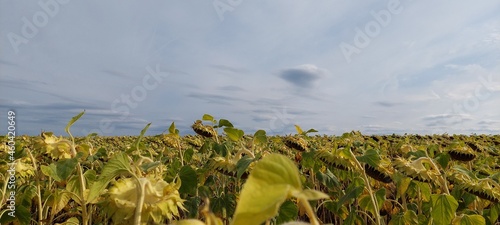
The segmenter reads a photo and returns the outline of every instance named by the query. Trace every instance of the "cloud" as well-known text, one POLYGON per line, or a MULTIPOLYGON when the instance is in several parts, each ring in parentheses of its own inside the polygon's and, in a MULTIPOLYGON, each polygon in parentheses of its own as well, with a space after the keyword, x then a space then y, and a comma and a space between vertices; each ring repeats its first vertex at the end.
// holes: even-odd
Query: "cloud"
POLYGON ((386 107, 392 107, 403 104, 398 102, 382 101, 378 101, 373 104, 375 104, 379 106, 386 107))
POLYGON ((286 81, 298 87, 303 88, 310 88, 314 86, 315 81, 316 81, 325 75, 326 70, 318 68, 317 66, 310 64, 305 64, 297 67, 283 70, 280 73, 280 77, 286 81))
POLYGON ((472 116, 468 114, 451 114, 443 113, 445 114, 441 114, 429 115, 422 118, 426 123, 427 126, 432 127, 437 127, 444 126, 450 128, 451 128, 456 125, 462 124, 465 122, 473 120, 472 116))
POLYGON ((210 66, 216 69, 221 72, 225 73, 242 74, 247 73, 248 71, 244 69, 225 65, 212 65, 210 66))
POLYGON ((198 93, 191 93, 187 96, 190 97, 195 98, 207 101, 209 103, 221 104, 226 105, 230 105, 236 102, 246 102, 248 101, 239 98, 218 94, 198 93))
POLYGON ((218 88, 219 90, 226 91, 231 91, 233 92, 238 91, 242 91, 246 90, 238 86, 232 85, 226 85, 228 86, 223 86, 218 88))

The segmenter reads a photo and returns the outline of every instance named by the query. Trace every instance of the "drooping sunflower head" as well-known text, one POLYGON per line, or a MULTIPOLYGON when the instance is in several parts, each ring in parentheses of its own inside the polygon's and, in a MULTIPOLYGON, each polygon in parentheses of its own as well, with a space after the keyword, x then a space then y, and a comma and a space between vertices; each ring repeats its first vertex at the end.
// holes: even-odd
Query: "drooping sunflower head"
POLYGON ((383 160, 375 167, 372 166, 367 163, 364 166, 364 167, 366 174, 375 179, 384 183, 391 183, 392 181, 392 176, 394 172, 388 160, 383 160))
POLYGON ((171 134, 167 134, 162 136, 164 142, 167 146, 172 148, 179 149, 180 147, 180 142, 179 137, 176 136, 171 134))
POLYGON ((37 140, 35 144, 35 147, 41 150, 41 152, 45 152, 46 154, 50 154, 50 156, 54 159, 64 159, 71 158, 71 148, 69 144, 61 137, 54 136, 52 132, 43 132, 41 135, 42 139, 37 140))
MULTIPOLYGON (((237 177, 238 174, 237 169, 236 162, 232 160, 222 157, 218 156, 220 157, 215 157, 210 160, 209 167, 210 168, 220 173, 228 176, 237 177)), ((247 179, 249 175, 249 171, 246 171, 242 173, 241 178, 243 179, 247 179)), ((250 168, 254 165, 252 164, 248 167, 250 168)))
POLYGON ((196 148, 202 147, 203 143, 203 141, 199 138, 197 137, 199 136, 195 136, 187 135, 189 136, 185 136, 184 140, 189 144, 194 147, 198 147, 196 148))
POLYGON ((204 137, 213 137, 217 135, 217 134, 213 127, 208 125, 203 125, 201 120, 197 120, 192 126, 192 129, 198 134, 204 137))
POLYGON ((478 179, 474 173, 461 166, 456 166, 447 171, 447 179, 453 184, 471 194, 475 195, 480 198, 494 202, 500 202, 500 185, 494 180, 489 177, 481 179, 478 179))
MULTIPOLYGON (((145 178, 139 178, 139 184, 145 186, 144 200, 141 217, 142 223, 147 224, 152 221, 159 223, 166 219, 172 219, 175 217, 179 217, 179 210, 186 210, 183 205, 184 200, 180 196, 178 190, 180 187, 180 182, 176 183, 168 183, 163 180, 150 177, 145 178)), ((137 205, 138 193, 138 182, 133 178, 125 178, 117 181, 114 184, 108 191, 108 206, 105 208, 112 217, 113 222, 119 224, 132 222, 137 205)))
POLYGON ((337 150, 332 153, 329 151, 325 149, 320 149, 322 150, 317 151, 315 155, 316 159, 317 158, 327 165, 334 167, 341 170, 350 171, 354 170, 357 168, 355 163, 348 158, 348 157, 344 156, 341 149, 337 150))
POLYGON ((480 179, 475 182, 466 183, 463 185, 465 190, 470 193, 475 195, 482 199, 485 199, 496 203, 500 202, 500 185, 494 181, 490 178, 483 178, 485 179, 480 179))
POLYGON ((307 150, 308 145, 307 141, 300 137, 292 136, 287 136, 283 138, 283 141, 286 146, 290 148, 295 149, 302 152, 307 150))
POLYGON ((438 180, 436 179, 440 176, 440 172, 434 169, 430 165, 430 159, 426 157, 422 157, 413 161, 402 158, 396 158, 393 162, 394 168, 401 173, 413 179, 423 182, 429 183, 438 180))
POLYGON ((460 161, 470 161, 477 157, 476 156, 475 152, 467 145, 463 145, 456 142, 454 142, 448 147, 447 148, 447 152, 450 156, 452 159, 460 161))

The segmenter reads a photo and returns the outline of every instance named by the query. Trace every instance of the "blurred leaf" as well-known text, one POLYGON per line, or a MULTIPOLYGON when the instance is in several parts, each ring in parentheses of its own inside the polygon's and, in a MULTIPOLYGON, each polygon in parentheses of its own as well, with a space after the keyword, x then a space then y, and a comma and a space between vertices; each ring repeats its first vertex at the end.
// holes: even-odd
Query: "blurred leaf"
POLYGON ((185 151, 184 152, 183 158, 185 162, 186 163, 190 163, 194 154, 194 152, 193 148, 190 148, 185 151))
POLYGON ((233 127, 233 124, 229 121, 225 119, 220 119, 219 122, 218 127, 233 127))
POLYGON ((267 142, 267 140, 266 131, 262 130, 257 130, 254 135, 253 138, 255 139, 252 141, 256 144, 266 144, 267 142))
POLYGON ((59 176, 62 180, 66 180, 73 172, 75 170, 78 163, 78 161, 76 158, 72 158, 70 159, 63 159, 59 160, 56 164, 58 177, 59 176))
POLYGON ((204 114, 202 118, 202 120, 207 121, 209 121, 215 123, 215 121, 214 117, 208 114, 204 114))
POLYGON ((395 173, 393 176, 394 182, 396 183, 397 191, 397 196, 395 197, 399 198, 405 195, 408 188, 412 180, 412 179, 400 173, 395 173))
POLYGON ((73 117, 72 118, 68 123, 66 127, 65 128, 65 132, 69 134, 71 136, 72 136, 70 132, 70 127, 85 113, 85 110, 83 111, 77 115, 73 117))
POLYGON ((241 177, 246 171, 249 166, 254 160, 255 159, 250 156, 247 156, 247 155, 243 157, 236 163, 237 177, 239 180, 241 177))
POLYGON ((183 219, 185 220, 173 221, 173 223, 171 224, 176 225, 206 225, 205 223, 199 220, 195 219, 183 219))
POLYGON ((298 134, 300 135, 304 133, 300 126, 298 125, 294 125, 298 134))
POLYGON ((113 158, 106 163, 103 168, 101 174, 98 179, 90 188, 90 192, 88 196, 87 203, 90 203, 98 197, 101 193, 107 186, 109 182, 117 176, 123 174, 133 174, 130 165, 130 161, 126 153, 116 153, 113 158))
POLYGON ((272 154, 265 157, 256 164, 244 186, 240 196, 240 200, 237 206, 233 219, 233 224, 242 225, 258 225, 271 218, 277 214, 281 204, 293 193, 302 190, 302 184, 299 176, 299 172, 294 163, 286 157, 278 154, 272 154))
POLYGON ((305 199, 309 201, 313 201, 316 200, 329 198, 330 197, 326 194, 322 192, 311 189, 306 189, 298 193, 294 194, 294 198, 295 197, 298 199, 305 199))
POLYGON ((389 225, 418 225, 418 218, 415 212, 411 210, 407 210, 406 212, 402 213, 398 213, 397 215, 393 216, 391 220, 389 221, 389 225))
POLYGON ((306 131, 305 134, 310 133, 318 132, 318 131, 314 129, 310 129, 306 131))
POLYGON ((452 225, 482 225, 486 224, 485 218, 480 215, 469 215, 463 214, 463 215, 455 217, 452 222, 452 225))
POLYGON ((344 203, 349 201, 355 199, 363 192, 364 186, 353 186, 349 185, 349 186, 346 192, 347 192, 346 194, 341 197, 337 203, 337 211, 344 203))
POLYGON ((359 161, 367 164, 375 168, 379 165, 381 159, 379 154, 376 150, 372 149, 370 149, 366 151, 363 156, 360 156, 356 157, 358 160, 359 161))
POLYGON ((50 166, 41 165, 41 172, 45 175, 50 177, 55 180, 55 181, 60 182, 63 180, 58 176, 57 171, 56 165, 52 163, 52 164, 48 165, 50 166))
POLYGON ((449 154, 441 153, 439 153, 435 159, 436 163, 437 161, 438 163, 441 167, 442 168, 447 168, 449 161, 450 163, 450 158, 451 158, 449 154))
POLYGON ((181 168, 179 172, 179 177, 181 181, 181 186, 179 190, 179 193, 183 194, 196 195, 197 186, 198 182, 198 178, 195 170, 190 167, 192 166, 186 165, 181 168))
MULTIPOLYGON (((369 194, 364 194, 366 195, 362 195, 359 199, 359 205, 364 209, 362 210, 368 211, 372 213, 372 216, 380 212, 375 212, 371 198, 369 194)), ((386 192, 385 188, 384 188, 377 190, 377 192, 375 193, 375 197, 377 201, 378 205, 378 207, 379 211, 382 207, 386 198, 385 196, 386 192)))
POLYGON ((179 135, 177 134, 179 134, 179 130, 177 129, 176 128, 175 124, 176 123, 172 122, 169 128, 169 134, 179 135))
POLYGON ((226 127, 225 129, 224 127, 224 131, 229 138, 234 141, 239 141, 244 134, 245 133, 241 130, 236 128, 230 127, 226 127))
POLYGON ((286 223, 284 222, 294 221, 297 219, 299 210, 296 204, 289 200, 286 200, 281 206, 279 210, 278 215, 276 218, 276 223, 279 224, 286 223))
POLYGON ((68 192, 64 190, 54 190, 56 191, 52 191, 52 194, 49 201, 51 204, 51 213, 52 215, 56 215, 58 213, 68 204, 70 199, 71 199, 71 193, 68 192))
POLYGON ((159 161, 153 161, 155 162, 150 162, 141 164, 140 167, 142 171, 146 173, 156 168, 161 165, 161 162, 159 161))
POLYGON ((432 208, 431 215, 435 224, 440 225, 447 225, 451 224, 451 222, 455 215, 456 210, 458 207, 458 203, 453 196, 444 194, 434 194, 431 196, 432 202, 432 208))
POLYGON ((337 177, 328 169, 324 172, 326 173, 322 173, 321 171, 317 171, 316 174, 316 176, 319 182, 320 182, 324 185, 330 189, 340 188, 341 186, 341 185, 337 177))
POLYGON ((12 224, 15 224, 30 224, 31 218, 31 213, 29 209, 22 205, 16 205, 15 210, 16 211, 12 211, 8 209, 3 209, 0 213, 1 217, 0 218, 0 223, 3 224, 10 224, 9 222, 17 221, 13 223, 12 224))

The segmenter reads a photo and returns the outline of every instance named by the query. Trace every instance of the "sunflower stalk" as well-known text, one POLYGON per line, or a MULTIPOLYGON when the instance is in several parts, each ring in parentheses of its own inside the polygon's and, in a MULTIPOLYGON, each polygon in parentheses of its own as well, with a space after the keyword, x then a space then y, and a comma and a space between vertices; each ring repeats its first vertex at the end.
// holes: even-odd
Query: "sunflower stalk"
MULTIPOLYGON (((79 161, 76 166, 79 178, 81 191, 80 196, 81 201, 80 203, 82 210, 82 223, 83 225, 87 225, 89 220, 87 211, 87 207, 84 194, 86 189, 85 178, 83 174, 83 170, 79 161)), ((71 152, 71 156, 72 158, 76 157, 77 153, 76 150, 73 136, 69 133, 69 129, 68 132, 70 135, 72 140, 71 142, 67 140, 61 140, 61 142, 66 143, 70 146, 71 152)))
POLYGON ((43 212, 41 196, 41 187, 40 185, 38 168, 36 164, 36 161, 31 152, 28 148, 26 149, 32 161, 33 167, 36 172, 36 179, 35 179, 37 191, 37 202, 39 210, 38 211, 38 223, 41 225, 43 225, 43 221, 42 223, 43 217, 43 212))
POLYGON ((143 182, 136 176, 134 175, 135 181, 136 179, 138 189, 137 190, 138 196, 136 204, 136 206, 134 214, 134 224, 136 224, 137 225, 141 223, 141 217, 143 205, 145 197, 145 189, 146 185, 151 185, 149 181, 150 180, 145 179, 145 181, 143 182))
POLYGON ((379 208, 378 206, 378 202, 371 188, 370 182, 367 176, 363 166, 361 166, 360 162, 359 162, 354 154, 350 148, 349 151, 349 152, 352 159, 356 164, 356 165, 360 171, 361 170, 363 176, 362 177, 365 183, 365 185, 368 190, 371 201, 374 208, 374 212, 376 219, 376 221, 377 225, 381 225, 382 224, 381 219, 379 208))
POLYGON ((309 203, 309 202, 307 199, 303 198, 299 198, 298 201, 305 210, 307 215, 310 220, 310 224, 313 225, 320 225, 320 224, 317 218, 316 214, 309 203))

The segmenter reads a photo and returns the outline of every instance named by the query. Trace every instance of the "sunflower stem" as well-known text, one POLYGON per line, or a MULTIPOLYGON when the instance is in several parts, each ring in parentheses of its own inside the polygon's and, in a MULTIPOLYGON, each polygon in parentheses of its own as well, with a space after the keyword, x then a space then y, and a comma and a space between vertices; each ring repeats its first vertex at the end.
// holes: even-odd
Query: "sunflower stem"
POLYGON ((145 187, 148 183, 149 185, 149 180, 145 179, 145 182, 141 182, 140 178, 134 175, 135 180, 136 179, 138 190, 137 188, 138 195, 134 216, 134 225, 140 225, 141 223, 141 217, 143 205, 145 197, 145 187))
POLYGON ((367 188, 371 199, 372 204, 374 208, 374 212, 376 219, 377 225, 382 225, 380 213, 378 205, 378 202, 371 188, 370 182, 367 176, 363 166, 362 167, 359 161, 358 161, 353 152, 349 148, 349 152, 352 158, 363 175, 362 179, 364 180, 366 188, 367 188))

